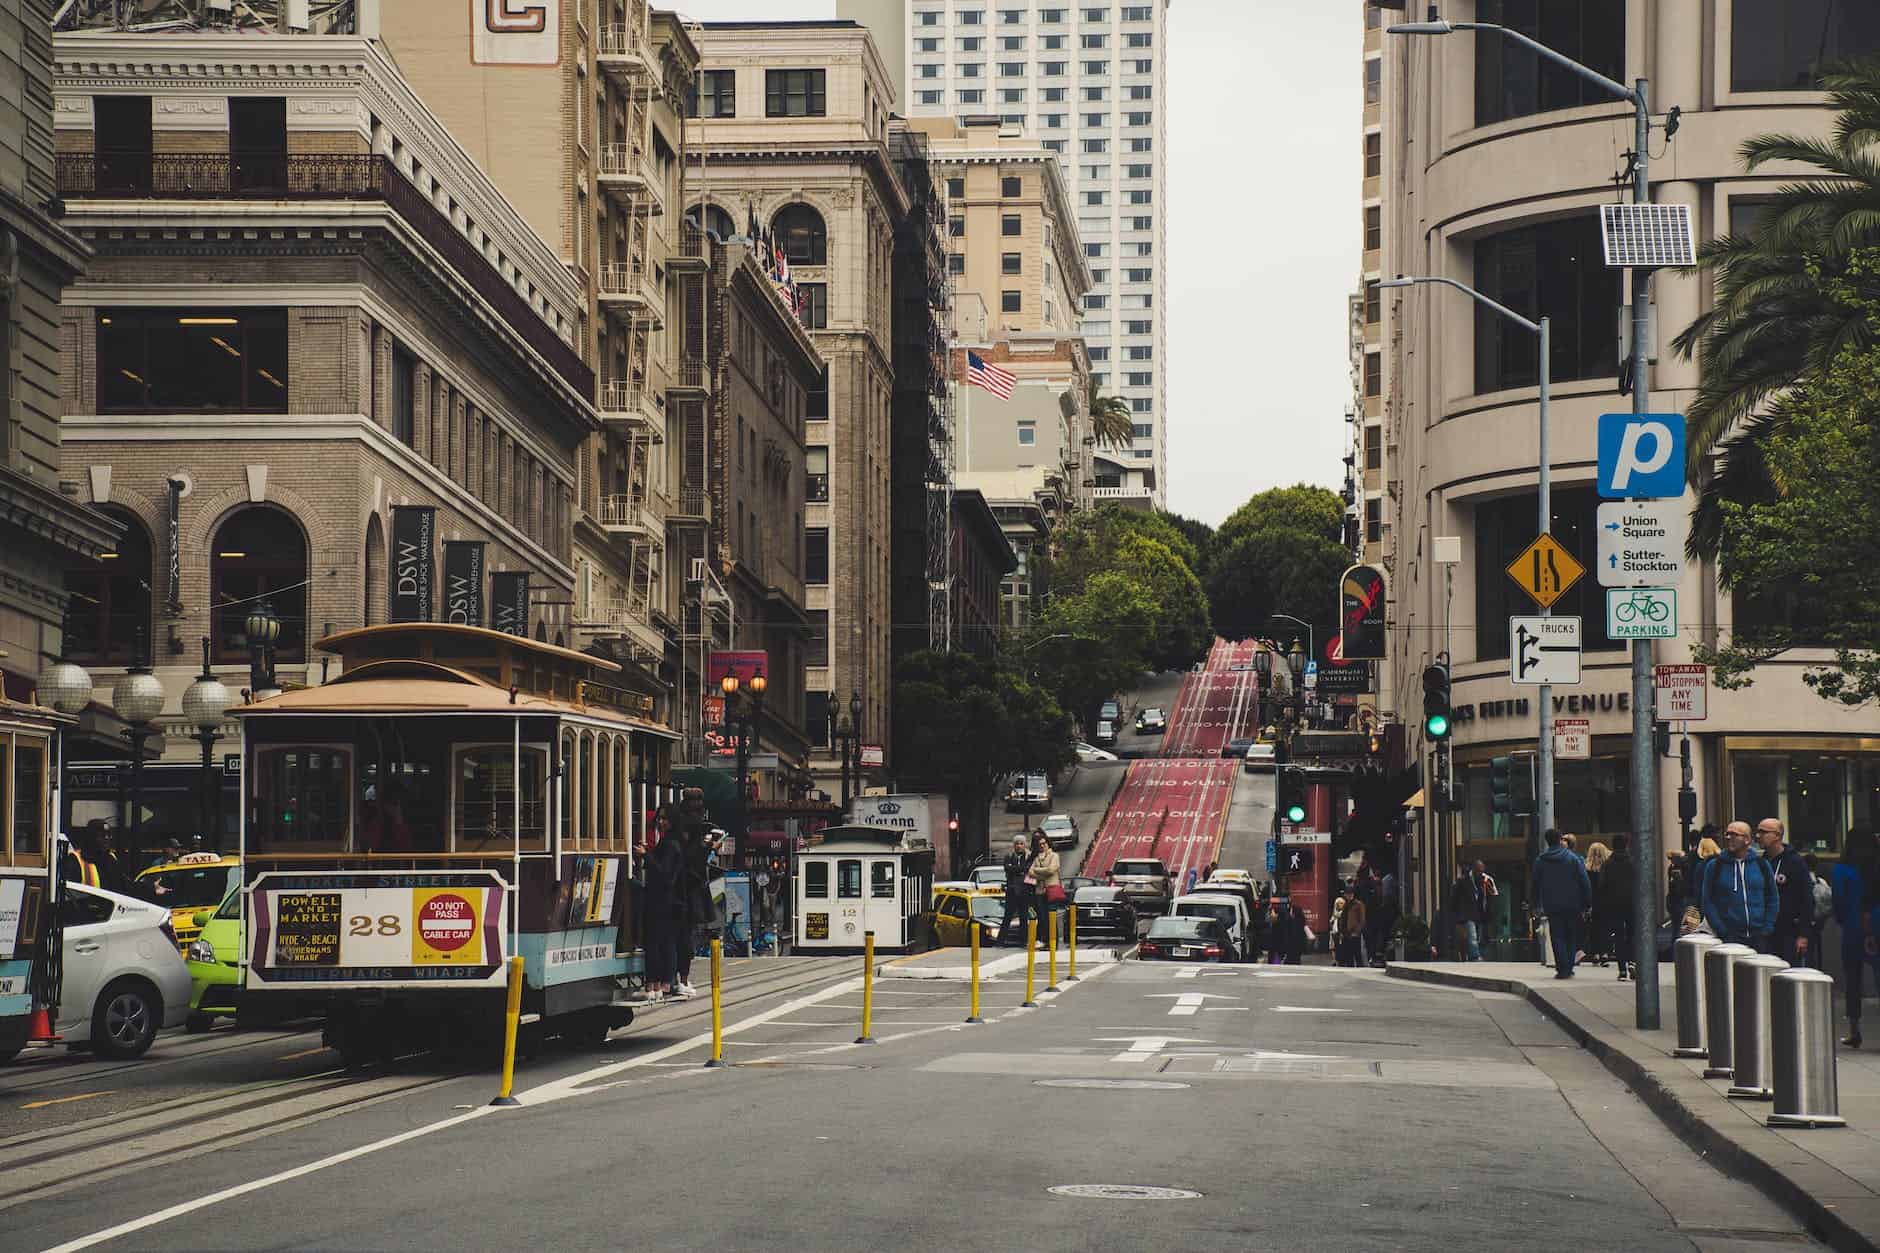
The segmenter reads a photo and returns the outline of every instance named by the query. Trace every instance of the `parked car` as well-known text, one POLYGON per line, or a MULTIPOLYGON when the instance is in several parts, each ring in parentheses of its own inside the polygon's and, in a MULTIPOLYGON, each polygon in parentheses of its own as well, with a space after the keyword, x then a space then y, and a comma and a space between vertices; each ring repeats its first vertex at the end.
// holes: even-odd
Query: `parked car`
POLYGON ((99 1056, 115 1059, 137 1058, 149 1049, 160 1029, 182 1025, 190 1010, 191 976, 177 945, 169 910, 133 897, 68 882, 61 905, 63 929, 63 979, 56 1032, 72 1043, 88 1043, 99 1056))
POLYGON ((1146 707, 1139 711, 1135 721, 1135 730, 1137 734, 1163 734, 1167 728, 1167 720, 1165 711, 1158 707, 1146 707))
POLYGON ((1002 894, 948 887, 936 890, 934 897, 934 930, 936 941, 945 946, 968 946, 972 942, 969 927, 978 926, 982 947, 998 943, 998 931, 1004 910, 1002 894))
POLYGON ((1074 750, 1080 762, 1086 764, 1115 762, 1120 760, 1117 754, 1083 741, 1079 741, 1074 744, 1074 750))
POLYGON ((1138 959, 1143 960, 1175 960, 1229 962, 1235 959, 1233 942, 1217 918, 1166 915, 1155 919, 1138 947, 1138 959))
POLYGON ((185 953, 202 928, 194 921, 199 913, 216 910, 231 889, 240 884, 240 858, 209 852, 185 854, 178 861, 151 866, 136 876, 137 893, 146 899, 169 910, 179 949, 185 953))
POLYGON ((1247 773, 1273 772, 1277 769, 1276 747, 1270 742, 1255 741, 1246 748, 1243 759, 1243 771, 1247 773))
POLYGON ((1049 807, 1051 795, 1047 776, 1041 773, 1031 773, 1018 775, 1006 797, 1005 807, 1007 812, 1027 813, 1044 811, 1049 807))
POLYGON ((1040 825, 1051 848, 1063 849, 1076 847, 1081 834, 1075 821, 1069 814, 1055 813, 1046 816, 1040 825))
POLYGON ((1249 749, 1256 741, 1251 737, 1236 737, 1227 741, 1220 750, 1220 757, 1231 759, 1243 759, 1249 749))
POLYGON ((1114 886, 1098 884, 1079 888, 1073 895, 1078 931, 1082 934, 1116 934, 1132 940, 1137 934, 1138 916, 1134 905, 1124 897, 1122 890, 1114 886))
POLYGON ((1102 703, 1099 713, 1099 718, 1114 723, 1120 722, 1122 717, 1122 708, 1119 701, 1110 698, 1102 703))
POLYGON ((1159 859, 1120 859, 1111 866, 1106 882, 1122 890, 1123 895, 1136 907, 1138 914, 1159 915, 1165 913, 1173 893, 1171 880, 1166 867, 1159 859))
POLYGON ((1006 881, 1003 865, 997 861, 974 866, 969 872, 968 879, 975 889, 994 891, 1003 896, 1006 881))
POLYGON ((1240 896, 1227 893, 1205 893, 1198 891, 1175 898, 1170 911, 1173 916, 1211 917, 1220 922, 1225 928, 1235 947, 1237 960, 1249 960, 1253 952, 1253 929, 1250 909, 1240 896))
POLYGON ((1087 886, 1100 886, 1099 881, 1093 877, 1080 875, 1060 877, 1060 882, 1069 898, 1074 899, 1076 892, 1087 886))
POLYGON ((1093 739, 1098 746, 1114 746, 1118 739, 1114 721, 1105 719, 1098 722, 1093 739))
MULTIPOLYGON (((1250 917, 1256 917, 1259 906, 1257 889, 1251 878, 1221 878, 1221 871, 1214 874, 1193 889, 1193 893, 1224 893, 1239 899, 1246 907, 1250 917)), ((1245 875, 1243 871, 1234 873, 1245 875)))

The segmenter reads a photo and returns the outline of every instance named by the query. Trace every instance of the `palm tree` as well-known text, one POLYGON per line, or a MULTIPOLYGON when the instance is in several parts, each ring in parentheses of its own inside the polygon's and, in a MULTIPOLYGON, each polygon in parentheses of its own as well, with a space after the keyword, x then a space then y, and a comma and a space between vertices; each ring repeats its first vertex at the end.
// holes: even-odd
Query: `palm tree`
POLYGON ((1779 160, 1809 167, 1811 175, 1781 187, 1763 209, 1754 230, 1718 237, 1700 250, 1695 271, 1715 274, 1715 303, 1672 341, 1676 352, 1700 361, 1699 389, 1686 411, 1692 474, 1702 485, 1690 544, 1694 553, 1714 555, 1718 536, 1718 502, 1768 490, 1760 444, 1783 421, 1779 393, 1832 363, 1847 347, 1866 348, 1875 342, 1874 328, 1849 295, 1880 295, 1880 270, 1863 251, 1880 247, 1880 104, 1880 57, 1835 66, 1821 77, 1837 115, 1830 138, 1769 134, 1747 140, 1740 151, 1749 171, 1779 160), (1710 449, 1722 443, 1725 461, 1714 477, 1709 472, 1710 449))
POLYGON ((1127 401, 1119 397, 1102 395, 1098 385, 1093 379, 1087 386, 1087 408, 1090 415, 1093 433, 1099 445, 1115 448, 1126 446, 1134 439, 1133 414, 1127 401))

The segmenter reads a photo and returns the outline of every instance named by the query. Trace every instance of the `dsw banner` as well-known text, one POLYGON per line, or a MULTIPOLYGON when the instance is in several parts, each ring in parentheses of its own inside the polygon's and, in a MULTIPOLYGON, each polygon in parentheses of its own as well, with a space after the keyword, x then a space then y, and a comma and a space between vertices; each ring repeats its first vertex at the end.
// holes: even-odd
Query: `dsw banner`
POLYGON ((461 625, 482 626, 484 621, 484 543, 471 541, 447 541, 444 546, 444 621, 461 625))
POLYGON ((389 620, 393 622, 431 621, 433 616, 435 568, 435 509, 427 506, 394 506, 391 542, 389 620))

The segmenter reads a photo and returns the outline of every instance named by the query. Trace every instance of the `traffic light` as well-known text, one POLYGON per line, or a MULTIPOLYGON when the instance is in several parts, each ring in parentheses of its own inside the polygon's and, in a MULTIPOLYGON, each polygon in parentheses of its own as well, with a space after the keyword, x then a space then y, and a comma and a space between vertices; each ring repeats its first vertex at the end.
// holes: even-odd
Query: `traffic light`
POLYGON ((1491 809, 1494 814, 1511 816, 1514 812, 1513 783, 1513 759, 1510 755, 1491 758, 1490 765, 1491 809))
POLYGON ((958 816, 955 815, 949 818, 947 826, 950 833, 959 831, 960 823, 958 816))
POLYGON ((1430 795, 1435 811, 1439 813, 1448 813, 1450 806, 1450 778, 1446 752, 1439 748, 1431 753, 1431 768, 1428 775, 1430 782, 1430 795))
POLYGON ((1424 732, 1426 739, 1437 742, 1448 740, 1452 730, 1451 688, 1449 668, 1444 664, 1432 664, 1423 671, 1424 700, 1424 732))
POLYGON ((1306 786, 1304 772, 1296 767, 1287 767, 1278 771, 1277 798, 1276 806, 1283 821, 1295 824, 1304 822, 1306 818, 1306 786))
POLYGON ((1515 754, 1511 769, 1510 788, 1511 812, 1517 814, 1532 814, 1536 812, 1536 801, 1535 756, 1530 753, 1515 754))

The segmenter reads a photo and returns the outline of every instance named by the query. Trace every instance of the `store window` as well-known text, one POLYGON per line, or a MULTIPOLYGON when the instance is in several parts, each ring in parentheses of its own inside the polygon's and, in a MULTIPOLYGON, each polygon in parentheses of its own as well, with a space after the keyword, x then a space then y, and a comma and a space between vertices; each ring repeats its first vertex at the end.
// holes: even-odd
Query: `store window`
POLYGON ((276 661, 296 664, 305 661, 306 623, 307 546, 298 524, 287 513, 269 506, 251 506, 232 515, 216 530, 211 551, 212 641, 217 660, 226 664, 250 661, 246 619, 260 601, 266 600, 281 623, 275 646, 276 661))
POLYGON ((65 652, 69 659, 80 664, 125 665, 135 660, 140 626, 147 635, 151 625, 152 548, 148 531, 128 510, 108 505, 99 508, 124 530, 114 550, 104 554, 99 562, 66 571, 64 581, 69 600, 65 652))
MULTIPOLYGON (((1598 218, 1588 215, 1517 228, 1480 239, 1475 243, 1474 286, 1485 295, 1530 318, 1551 317, 1551 374, 1553 382, 1617 376, 1621 270, 1605 267, 1598 218)), ((1538 336, 1479 304, 1475 310, 1475 389, 1478 394, 1538 385, 1538 336)))
POLYGON ((1880 6, 1869 0, 1734 0, 1731 12, 1731 86, 1734 91, 1791 91, 1816 89, 1822 66, 1844 59, 1871 55, 1880 50, 1880 6))
POLYGON ((1850 828, 1873 827, 1880 819, 1880 753, 1824 748, 1818 751, 1787 752, 1731 751, 1731 815, 1752 823, 1771 816, 1783 821, 1789 843, 1805 851, 1839 853, 1850 828))
POLYGON ((819 69, 766 69, 766 117, 821 117, 826 115, 826 71, 819 69))
MULTIPOLYGON (((1542 62, 1537 53, 1510 39, 1481 36, 1474 39, 1476 70, 1476 124, 1480 126, 1539 113, 1617 100, 1597 85, 1564 68, 1542 62)), ((1475 20, 1507 26, 1617 81, 1625 81, 1626 0, 1478 0, 1475 20)))
MULTIPOLYGON (((1532 492, 1481 502, 1475 506, 1476 661, 1508 657, 1508 617, 1533 613, 1532 603, 1508 575, 1505 568, 1534 540, 1537 527, 1537 496, 1532 492)), ((1551 535, 1589 571, 1595 557, 1596 511, 1598 499, 1589 487, 1553 490, 1551 535)), ((1588 573, 1552 606, 1555 614, 1581 615, 1584 651, 1595 652, 1624 646, 1606 637, 1603 591, 1588 573)))
POLYGON ((98 404, 101 412, 285 412, 288 398, 287 319, 280 309, 114 309, 101 309, 97 315, 98 404))

